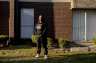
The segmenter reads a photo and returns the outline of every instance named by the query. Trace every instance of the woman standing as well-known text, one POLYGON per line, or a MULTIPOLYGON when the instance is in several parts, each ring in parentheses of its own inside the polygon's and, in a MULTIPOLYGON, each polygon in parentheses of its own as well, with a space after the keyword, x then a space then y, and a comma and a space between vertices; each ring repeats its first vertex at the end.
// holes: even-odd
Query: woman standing
POLYGON ((46 29, 46 24, 44 23, 44 19, 42 19, 43 17, 44 16, 40 15, 39 14, 38 21, 35 28, 36 30, 36 34, 40 36, 39 37, 37 44, 37 53, 35 57, 38 58, 40 56, 41 50, 41 45, 43 45, 44 51, 44 59, 47 59, 49 57, 47 56, 48 54, 47 42, 46 29))

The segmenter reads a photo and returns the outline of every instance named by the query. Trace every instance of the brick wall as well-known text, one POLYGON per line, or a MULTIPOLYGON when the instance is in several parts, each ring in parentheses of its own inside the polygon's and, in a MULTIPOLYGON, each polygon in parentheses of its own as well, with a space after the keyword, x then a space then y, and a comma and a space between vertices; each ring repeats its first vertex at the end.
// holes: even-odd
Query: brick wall
POLYGON ((69 2, 65 2, 67 3, 54 3, 54 20, 55 28, 55 32, 56 38, 59 37, 61 37, 71 39, 72 37, 72 16, 71 3, 69 2))
POLYGON ((8 26, 8 22, 9 18, 8 19, 9 15, 9 9, 8 11, 9 5, 8 7, 8 2, 6 2, 0 1, 0 34, 3 34, 8 35, 8 28, 9 30, 8 26))
POLYGON ((96 8, 96 0, 73 0, 73 4, 74 4, 73 8, 86 8, 89 9, 87 8, 92 9, 96 8))
MULTIPOLYGON (((51 36, 57 38, 57 37, 61 37, 71 39, 72 37, 72 13, 71 6, 71 2, 57 2, 53 3, 43 2, 37 2, 39 3, 35 2, 33 3, 31 2, 20 2, 19 5, 19 10, 22 8, 34 8, 35 13, 34 11, 35 16, 34 14, 35 18, 34 16, 35 20, 35 24, 37 20, 38 22, 38 16, 39 14, 43 14, 44 18, 45 16, 45 21, 46 21, 48 25, 47 28, 48 32, 48 36, 51 36)), ((20 17, 18 21, 19 22, 16 21, 14 21, 18 23, 17 24, 21 23, 20 22, 20 17)), ((16 28, 16 29, 20 31, 20 28, 16 28)), ((17 26, 16 24, 16 27, 21 26, 19 25, 17 26)))

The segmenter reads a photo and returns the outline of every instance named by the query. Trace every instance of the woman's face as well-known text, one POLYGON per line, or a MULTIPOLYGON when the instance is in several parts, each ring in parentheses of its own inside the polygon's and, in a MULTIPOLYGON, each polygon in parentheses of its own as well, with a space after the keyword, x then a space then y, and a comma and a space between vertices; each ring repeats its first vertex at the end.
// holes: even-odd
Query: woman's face
POLYGON ((39 23, 42 23, 42 15, 40 15, 39 18, 38 22, 39 20, 39 23))

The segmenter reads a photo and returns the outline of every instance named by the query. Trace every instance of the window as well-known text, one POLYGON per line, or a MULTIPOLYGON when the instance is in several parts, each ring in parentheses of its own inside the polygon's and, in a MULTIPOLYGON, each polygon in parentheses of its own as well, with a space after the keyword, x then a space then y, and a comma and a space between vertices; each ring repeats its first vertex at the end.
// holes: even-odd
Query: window
POLYGON ((84 10, 86 11, 82 10, 75 10, 77 11, 73 11, 73 40, 76 41, 88 40, 92 40, 95 35, 96 37, 96 11, 94 10, 84 10))

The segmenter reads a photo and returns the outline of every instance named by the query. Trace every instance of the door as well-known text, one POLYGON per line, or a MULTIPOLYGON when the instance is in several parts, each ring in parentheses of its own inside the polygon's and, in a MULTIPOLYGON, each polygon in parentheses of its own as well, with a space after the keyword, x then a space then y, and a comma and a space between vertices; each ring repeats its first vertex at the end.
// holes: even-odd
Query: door
POLYGON ((88 40, 92 40, 95 35, 96 37, 96 11, 88 11, 87 14, 87 33, 88 37, 87 38, 88 40))
POLYGON ((31 38, 32 34, 34 31, 34 9, 30 9, 22 8, 21 11, 21 29, 20 27, 21 31, 20 35, 21 33, 21 38, 27 38, 27 39, 31 38))
POLYGON ((73 40, 78 42, 79 41, 85 40, 84 39, 85 27, 85 18, 84 11, 81 11, 77 10, 79 11, 74 11, 73 14, 73 40))

